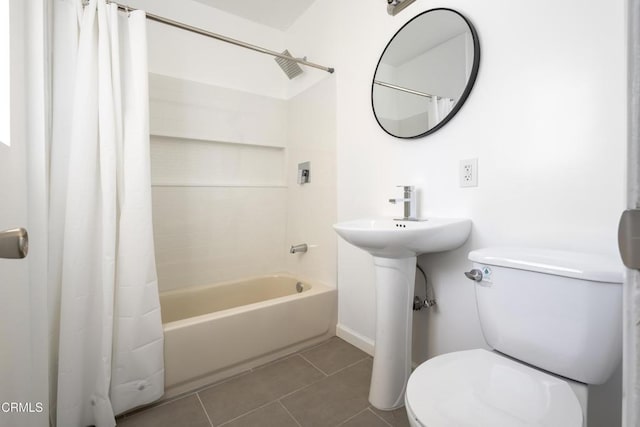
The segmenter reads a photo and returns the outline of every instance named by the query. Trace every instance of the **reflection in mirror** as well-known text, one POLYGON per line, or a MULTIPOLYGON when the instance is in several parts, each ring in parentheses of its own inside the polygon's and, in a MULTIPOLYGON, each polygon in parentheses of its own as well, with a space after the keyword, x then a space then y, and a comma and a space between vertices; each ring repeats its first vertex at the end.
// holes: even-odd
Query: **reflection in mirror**
POLYGON ((372 102, 374 113, 379 124, 388 133, 399 138, 413 138, 426 135, 438 129, 451 119, 460 108, 471 90, 477 74, 480 53, 477 35, 471 24, 458 12, 448 9, 434 9, 422 13, 403 26, 390 41, 383 53, 377 66, 372 85, 372 102))

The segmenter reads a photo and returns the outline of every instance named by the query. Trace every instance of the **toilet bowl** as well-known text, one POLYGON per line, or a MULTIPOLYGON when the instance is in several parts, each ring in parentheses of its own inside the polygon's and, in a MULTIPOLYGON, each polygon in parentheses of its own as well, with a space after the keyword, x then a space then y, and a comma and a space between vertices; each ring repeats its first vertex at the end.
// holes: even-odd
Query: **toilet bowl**
POLYGON ((405 398, 405 404, 410 424, 414 427, 451 426, 514 426, 582 426, 586 402, 580 402, 579 394, 573 388, 583 388, 586 393, 586 385, 566 380, 535 369, 483 348, 446 354, 433 358, 419 366, 412 374, 408 383, 405 398))
POLYGON ((467 277, 474 279, 480 324, 487 344, 494 350, 476 349, 439 355, 421 364, 410 376, 405 395, 405 404, 410 424, 415 427, 469 426, 506 427, 532 425, 567 427, 587 426, 588 384, 602 384, 609 378, 621 360, 622 267, 618 260, 602 256, 550 250, 510 248, 491 248, 471 252, 469 256, 474 268, 467 277))

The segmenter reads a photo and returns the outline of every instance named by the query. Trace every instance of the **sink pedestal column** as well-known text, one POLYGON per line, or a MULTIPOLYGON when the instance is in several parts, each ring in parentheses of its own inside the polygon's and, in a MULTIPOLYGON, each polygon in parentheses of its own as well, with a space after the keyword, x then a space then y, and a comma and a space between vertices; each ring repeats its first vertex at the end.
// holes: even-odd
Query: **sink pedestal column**
POLYGON ((416 257, 394 259, 374 256, 374 261, 376 276, 376 330, 373 366, 369 398, 370 403, 377 408, 383 410, 392 410, 404 406, 404 397, 406 386, 411 370, 412 324, 412 307, 414 291, 416 264, 416 257))

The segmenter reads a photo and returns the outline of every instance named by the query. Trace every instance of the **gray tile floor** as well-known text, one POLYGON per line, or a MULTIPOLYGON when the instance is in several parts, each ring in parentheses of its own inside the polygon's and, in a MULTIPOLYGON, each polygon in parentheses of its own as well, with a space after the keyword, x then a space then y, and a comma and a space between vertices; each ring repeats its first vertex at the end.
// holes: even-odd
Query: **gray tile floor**
POLYGON ((357 427, 370 427, 409 426, 404 408, 388 412, 378 410, 370 406, 367 399, 372 366, 371 357, 337 337, 333 337, 322 344, 252 370, 199 391, 118 419, 117 427, 210 427, 214 426, 237 427, 263 426, 267 427, 334 426, 357 427))

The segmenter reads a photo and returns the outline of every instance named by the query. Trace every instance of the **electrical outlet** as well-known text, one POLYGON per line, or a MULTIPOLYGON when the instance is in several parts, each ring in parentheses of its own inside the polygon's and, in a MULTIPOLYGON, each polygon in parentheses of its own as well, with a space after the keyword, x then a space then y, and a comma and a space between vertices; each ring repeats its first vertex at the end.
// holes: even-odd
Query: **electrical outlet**
POLYGON ((478 187, 478 159, 474 158, 460 161, 460 187, 478 187))

